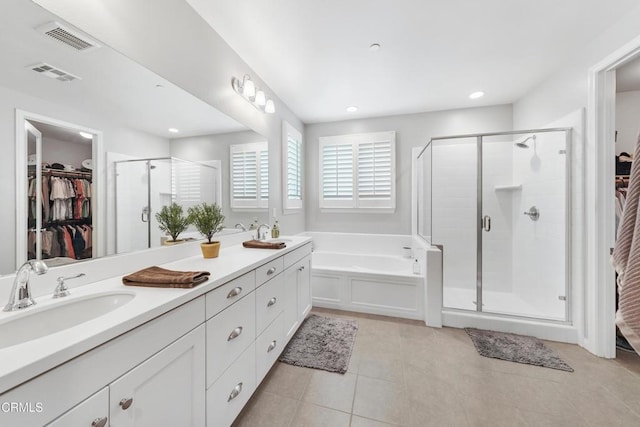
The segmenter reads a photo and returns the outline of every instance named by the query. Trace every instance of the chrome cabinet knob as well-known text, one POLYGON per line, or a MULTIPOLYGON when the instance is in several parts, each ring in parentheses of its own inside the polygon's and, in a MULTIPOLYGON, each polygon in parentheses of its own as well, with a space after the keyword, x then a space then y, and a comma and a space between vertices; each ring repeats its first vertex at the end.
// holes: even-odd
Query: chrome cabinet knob
POLYGON ((302 266, 298 268, 298 272, 299 270, 300 272, 304 270, 305 268, 305 266, 302 266))
POLYGON ((275 348, 277 344, 276 340, 273 340, 269 345, 267 349, 267 352, 270 352, 275 349, 275 348))
POLYGON ((240 326, 234 329, 228 337, 227 341, 230 341, 236 338, 242 334, 243 328, 244 327, 240 326))
POLYGON ((234 387, 228 398, 228 402, 229 402, 234 399, 239 395, 242 390, 243 383, 241 382, 234 387))
POLYGON ((267 275, 271 275, 275 273, 276 271, 276 267, 272 267, 268 269, 266 273, 267 275))
POLYGON ((94 419, 91 424, 91 427, 104 427, 106 424, 108 420, 108 418, 106 417, 100 417, 95 419, 94 419))
POLYGON ((133 398, 124 398, 119 402, 119 406, 122 407, 123 410, 127 410, 132 404, 133 400, 133 398))
POLYGON ((227 298, 232 298, 238 295, 242 292, 242 287, 235 287, 228 293, 227 298))
POLYGON ((277 298, 275 297, 273 297, 268 301, 267 306, 268 307, 270 307, 277 303, 277 298))

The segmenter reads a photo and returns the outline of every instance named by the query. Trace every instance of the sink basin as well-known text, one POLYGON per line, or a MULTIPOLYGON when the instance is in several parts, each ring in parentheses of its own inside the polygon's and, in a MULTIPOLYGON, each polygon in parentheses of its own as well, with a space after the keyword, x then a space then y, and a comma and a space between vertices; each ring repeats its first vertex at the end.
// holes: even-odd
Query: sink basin
POLYGON ((266 242, 271 243, 287 243, 292 242, 292 239, 284 238, 277 238, 273 239, 267 239, 266 242))
POLYGON ((0 349, 23 343, 70 328, 108 313, 128 303, 135 297, 135 293, 125 292, 110 292, 77 298, 67 301, 61 301, 41 309, 37 306, 22 313, 17 317, 13 317, 9 320, 0 324, 0 349))

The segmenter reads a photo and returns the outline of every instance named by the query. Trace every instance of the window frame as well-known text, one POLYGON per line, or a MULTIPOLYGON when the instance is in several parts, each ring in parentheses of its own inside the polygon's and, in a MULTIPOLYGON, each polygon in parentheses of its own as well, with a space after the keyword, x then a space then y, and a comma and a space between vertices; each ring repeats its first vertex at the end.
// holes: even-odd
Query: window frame
POLYGON ((283 213, 294 213, 303 210, 304 190, 304 142, 302 137, 302 133, 295 128, 287 121, 283 120, 282 125, 282 169, 283 201, 283 213), (289 175, 291 162, 289 162, 289 136, 298 143, 299 149, 298 154, 297 174, 299 177, 298 185, 299 189, 299 198, 289 198, 289 175))
MULTIPOLYGON (((257 212, 268 211, 269 203, 269 198, 262 198, 262 182, 261 153, 266 152, 269 157, 269 149, 267 140, 262 142, 258 142, 239 144, 234 144, 229 146, 229 191, 230 209, 233 211, 257 212), (256 188, 256 197, 249 199, 238 199, 234 198, 234 187, 235 183, 234 176, 234 153, 248 153, 255 152, 256 188)), ((267 173, 267 184, 269 184, 268 175, 267 173)))
POLYGON ((319 166, 318 183, 319 209, 324 212, 387 213, 395 212, 396 206, 396 131, 385 131, 354 134, 320 137, 318 147, 318 162, 319 166), (361 198, 359 192, 359 169, 361 165, 359 155, 361 146, 375 142, 389 142, 390 190, 389 198, 361 198), (324 151, 326 146, 350 146, 352 154, 352 197, 348 199, 324 199, 324 151))

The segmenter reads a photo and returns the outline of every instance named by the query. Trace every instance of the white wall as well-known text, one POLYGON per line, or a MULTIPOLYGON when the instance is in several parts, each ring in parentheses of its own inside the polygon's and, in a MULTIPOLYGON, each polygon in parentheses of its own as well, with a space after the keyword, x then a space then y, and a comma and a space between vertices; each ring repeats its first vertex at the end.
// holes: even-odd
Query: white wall
MULTIPOLYGON (((0 208, 0 222, 6 224, 13 230, 16 223, 15 194, 16 184, 14 159, 16 155, 15 146, 16 137, 15 110, 20 109, 29 112, 103 131, 105 151, 114 151, 135 156, 169 156, 169 144, 168 140, 145 134, 110 121, 108 117, 99 117, 91 113, 86 106, 73 107, 59 104, 53 101, 33 97, 9 88, 0 87, 0 140, 5 141, 4 152, 5 162, 0 183, 0 197, 4 202, 0 208)), ((7 274, 15 271, 15 236, 13 232, 5 233, 5 240, 0 251, 0 274, 7 274)), ((105 194, 101 204, 108 207, 112 205, 112 201, 105 194)), ((107 229, 111 230, 113 216, 107 215, 107 229)), ((100 243, 106 249, 107 239, 103 238, 100 243)), ((97 178, 105 184, 107 176, 97 178)), ((107 231, 107 235, 111 238, 112 232, 107 231)))
POLYGON ((208 103, 237 121, 266 136, 269 140, 270 166, 270 212, 275 208, 282 227, 287 234, 305 231, 305 212, 282 216, 282 119, 287 121, 298 130, 304 129, 302 122, 218 34, 183 0, 160 0, 152 2, 141 2, 126 0, 95 0, 80 2, 73 0, 36 0, 36 2, 102 42, 208 103), (275 101, 276 113, 271 115, 261 113, 233 91, 231 84, 231 77, 241 77, 247 73, 275 101))
POLYGON ((431 137, 458 134, 510 130, 512 126, 512 110, 510 105, 404 115, 305 125, 306 143, 306 195, 307 230, 312 231, 324 231, 390 234, 411 234, 411 148, 425 145, 431 137), (319 211, 319 174, 318 145, 320 137, 356 133, 375 132, 380 131, 396 131, 396 211, 390 214, 328 213, 319 211))
POLYGON ((87 143, 75 143, 67 141, 63 141, 45 136, 43 134, 42 143, 42 160, 50 164, 57 163, 73 165, 77 169, 81 169, 83 160, 92 158, 92 146, 90 141, 87 143))
POLYGON ((640 130, 640 91, 629 91, 627 92, 620 92, 616 93, 616 120, 617 140, 615 144, 615 151, 617 155, 623 152, 634 154, 636 144, 640 130))

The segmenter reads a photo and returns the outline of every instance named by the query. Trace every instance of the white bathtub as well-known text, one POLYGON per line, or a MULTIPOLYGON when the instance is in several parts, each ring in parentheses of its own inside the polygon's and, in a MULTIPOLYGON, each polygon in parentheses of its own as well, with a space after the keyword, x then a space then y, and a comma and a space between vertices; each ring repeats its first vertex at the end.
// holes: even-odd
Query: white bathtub
POLYGON ((319 250, 312 253, 312 284, 313 306, 323 307, 415 319, 424 319, 424 274, 413 274, 413 259, 394 255, 346 253, 319 250))

